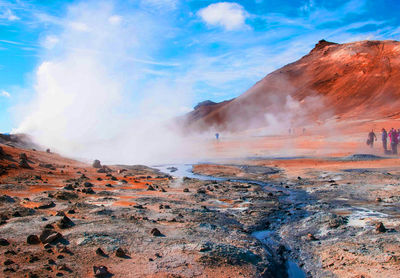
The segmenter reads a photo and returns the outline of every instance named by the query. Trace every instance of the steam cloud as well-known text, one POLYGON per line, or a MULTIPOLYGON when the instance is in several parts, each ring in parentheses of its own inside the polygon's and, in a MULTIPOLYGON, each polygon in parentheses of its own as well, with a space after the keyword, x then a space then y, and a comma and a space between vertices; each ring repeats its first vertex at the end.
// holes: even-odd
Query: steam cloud
POLYGON ((35 141, 56 151, 73 157, 90 159, 97 158, 110 162, 141 163, 167 162, 173 159, 193 155, 190 151, 202 152, 199 146, 192 148, 193 141, 176 135, 170 119, 182 113, 191 101, 191 84, 172 84, 161 78, 150 79, 146 72, 150 67, 158 64, 149 58, 162 41, 158 38, 164 30, 148 15, 139 11, 130 15, 116 13, 114 6, 109 3, 87 2, 70 7, 65 17, 59 24, 60 31, 56 34, 48 34, 43 41, 42 62, 35 73, 34 98, 27 104, 26 115, 16 132, 26 133, 31 135, 35 141))

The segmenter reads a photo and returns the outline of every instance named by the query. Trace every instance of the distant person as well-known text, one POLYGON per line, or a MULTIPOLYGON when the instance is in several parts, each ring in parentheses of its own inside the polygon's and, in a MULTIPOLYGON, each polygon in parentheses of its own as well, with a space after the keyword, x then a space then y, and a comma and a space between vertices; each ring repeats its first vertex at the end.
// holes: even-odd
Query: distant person
POLYGON ((398 132, 393 128, 392 128, 389 133, 389 135, 391 146, 392 153, 393 155, 397 155, 397 146, 399 141, 398 140, 398 132))
POLYGON ((306 132, 306 129, 304 127, 302 130, 303 136, 306 132))
POLYGON ((288 131, 289 135, 291 135, 292 131, 290 127, 288 131))
POLYGON ((382 143, 384 151, 384 152, 386 155, 388 151, 387 148, 387 140, 388 134, 386 130, 384 129, 386 128, 382 128, 382 143))
POLYGON ((369 131, 367 142, 367 146, 368 145, 372 148, 373 148, 374 140, 375 140, 376 142, 377 138, 373 130, 372 129, 370 133, 369 131))
POLYGON ((216 140, 219 140, 219 135, 220 137, 219 133, 217 133, 215 134, 216 140))

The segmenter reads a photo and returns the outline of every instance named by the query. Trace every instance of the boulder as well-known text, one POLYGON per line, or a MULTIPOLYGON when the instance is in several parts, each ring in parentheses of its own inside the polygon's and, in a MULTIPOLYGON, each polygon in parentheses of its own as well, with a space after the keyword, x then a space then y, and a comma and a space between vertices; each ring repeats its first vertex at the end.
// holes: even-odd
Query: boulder
POLYGON ((385 233, 387 230, 383 223, 381 222, 380 222, 376 224, 376 231, 379 233, 385 233))
POLYGON ((112 274, 109 272, 107 267, 105 266, 93 266, 94 277, 101 278, 111 277, 112 274))
POLYGON ((101 162, 100 161, 96 159, 96 160, 93 161, 92 166, 94 168, 102 168, 101 162))
POLYGON ((156 228, 153 228, 150 233, 151 233, 151 235, 159 237, 164 235, 156 228))
POLYGON ((116 256, 122 258, 126 257, 126 254, 124 250, 120 247, 116 250, 115 254, 116 256))
POLYGON ((38 236, 36 235, 29 235, 27 238, 27 243, 32 245, 39 244, 40 242, 40 240, 38 236))
POLYGON ((44 244, 48 243, 52 243, 58 240, 62 239, 62 235, 54 230, 52 229, 44 229, 39 237, 40 241, 44 244))
POLYGON ((64 215, 59 221, 58 223, 57 221, 57 226, 62 229, 70 228, 70 227, 74 226, 74 224, 72 220, 66 216, 64 215))
POLYGON ((9 241, 3 238, 0 238, 0 246, 8 246, 10 244, 9 241))

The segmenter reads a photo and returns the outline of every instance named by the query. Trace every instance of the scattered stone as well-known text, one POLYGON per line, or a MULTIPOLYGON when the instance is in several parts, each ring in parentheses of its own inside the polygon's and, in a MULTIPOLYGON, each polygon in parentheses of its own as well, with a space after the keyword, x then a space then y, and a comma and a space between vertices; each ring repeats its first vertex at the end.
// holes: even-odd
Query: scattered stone
POLYGON ((84 183, 84 187, 90 188, 88 187, 93 187, 93 184, 89 182, 86 182, 84 183))
POLYGON ((8 246, 10 244, 9 241, 3 238, 0 238, 0 246, 8 246))
POLYGON ((78 194, 74 193, 75 192, 62 191, 58 191, 54 196, 54 198, 61 200, 69 200, 78 198, 78 194))
POLYGON ((97 248, 95 252, 96 252, 97 255, 105 257, 107 256, 103 250, 99 247, 100 248, 97 248))
POLYGON ((4 263, 4 265, 8 266, 9 265, 14 264, 14 261, 10 260, 12 259, 7 259, 4 263))
POLYGON ((74 190, 74 186, 73 188, 72 184, 69 184, 65 186, 64 189, 67 190, 74 190))
POLYGON ((100 161, 96 159, 96 160, 93 161, 92 166, 94 168, 102 168, 101 162, 100 161))
POLYGON ((197 193, 200 194, 205 194, 206 193, 205 189, 201 188, 199 188, 198 190, 197 188, 197 193))
POLYGON ((40 241, 45 244, 46 243, 51 243, 56 241, 62 239, 62 234, 59 233, 52 229, 44 229, 39 237, 40 241))
POLYGON ((121 257, 122 258, 126 257, 126 255, 125 251, 121 248, 120 247, 116 250, 115 254, 117 257, 121 257))
POLYGON ((184 187, 183 192, 189 192, 189 189, 187 188, 185 188, 184 187))
POLYGON ((98 278, 103 278, 110 277, 112 274, 109 272, 107 267, 105 266, 93 266, 93 268, 94 276, 98 278))
POLYGON ((314 234, 309 233, 307 235, 307 239, 311 241, 314 241, 318 239, 313 235, 314 234))
POLYGON ((376 224, 376 231, 379 233, 385 233, 387 230, 383 223, 381 222, 380 222, 376 224))
POLYGON ((51 201, 51 202, 44 204, 41 205, 36 208, 40 209, 46 209, 55 207, 56 205, 55 203, 51 201))
POLYGON ((159 237, 164 235, 156 228, 153 228, 150 233, 151 233, 151 235, 159 237))
POLYGON ((34 244, 39 244, 40 242, 40 240, 38 236, 36 235, 29 235, 27 238, 27 243, 29 244, 36 245, 34 244))
POLYGON ((91 188, 85 188, 80 192, 84 193, 89 194, 95 194, 95 191, 91 188))
POLYGON ((74 224, 72 220, 66 216, 64 214, 63 219, 62 217, 58 223, 57 221, 57 226, 62 229, 70 228, 70 227, 74 226, 74 224))

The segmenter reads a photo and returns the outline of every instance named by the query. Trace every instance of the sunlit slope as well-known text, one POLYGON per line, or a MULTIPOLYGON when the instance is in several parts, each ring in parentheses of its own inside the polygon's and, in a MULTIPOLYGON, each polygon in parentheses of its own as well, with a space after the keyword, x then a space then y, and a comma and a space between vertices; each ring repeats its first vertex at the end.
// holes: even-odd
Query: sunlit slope
POLYGON ((400 113, 400 42, 394 41, 365 41, 343 44, 330 43, 322 39, 308 55, 269 74, 240 96, 231 101, 207 107, 207 113, 200 113, 192 112, 188 118, 186 123, 189 128, 202 130, 212 128, 223 130, 241 130, 253 127, 268 125, 271 116, 277 115, 277 120, 287 125, 297 125, 321 121, 332 118, 339 120, 353 119, 378 119, 384 117, 397 117, 400 113))

